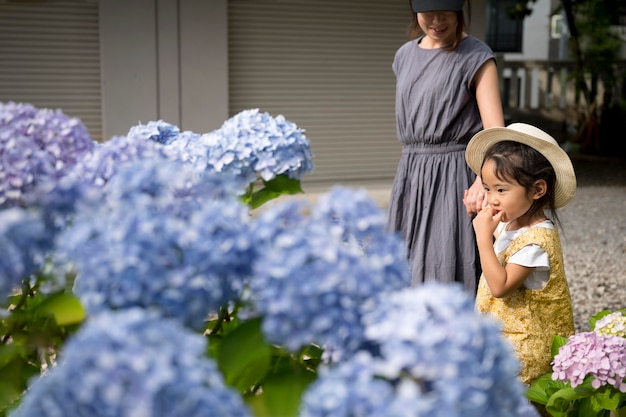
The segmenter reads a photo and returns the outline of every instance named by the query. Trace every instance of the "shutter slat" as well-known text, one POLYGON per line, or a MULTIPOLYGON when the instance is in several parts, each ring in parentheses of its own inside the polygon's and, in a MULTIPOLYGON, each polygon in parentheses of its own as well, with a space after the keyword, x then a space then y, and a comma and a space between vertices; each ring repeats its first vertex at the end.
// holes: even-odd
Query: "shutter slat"
POLYGON ((53 4, 35 3, 0 3, 0 88, 0 101, 27 102, 38 108, 60 109, 70 117, 77 117, 85 124, 94 140, 102 141, 102 122, 98 2, 57 2, 53 4))
POLYGON ((381 180, 391 183, 401 154, 395 126, 395 79, 391 66, 395 51, 406 39, 406 31, 410 16, 407 3, 354 0, 318 0, 314 2, 301 0, 230 0, 229 5, 229 82, 230 95, 229 113, 233 115, 245 109, 258 108, 275 116, 281 114, 305 130, 314 154, 315 171, 302 183, 315 183, 381 180))

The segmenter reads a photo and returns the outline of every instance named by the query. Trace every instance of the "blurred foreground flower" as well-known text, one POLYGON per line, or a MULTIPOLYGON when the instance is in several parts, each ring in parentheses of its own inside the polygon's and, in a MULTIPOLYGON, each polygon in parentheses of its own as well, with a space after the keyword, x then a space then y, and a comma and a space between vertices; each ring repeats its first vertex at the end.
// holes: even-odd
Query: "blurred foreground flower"
POLYGON ((43 266, 46 255, 51 249, 54 241, 52 232, 46 226, 38 210, 28 210, 16 207, 0 211, 0 269, 0 297, 5 300, 15 288, 20 286, 23 279, 32 275, 35 271, 43 266))
POLYGON ((335 186, 329 193, 321 196, 316 204, 308 204, 303 200, 277 203, 259 215, 252 225, 255 244, 259 252, 250 286, 250 301, 262 316, 264 335, 270 342, 280 344, 294 352, 311 343, 323 345, 328 360, 337 360, 340 355, 351 356, 363 341, 362 317, 367 308, 386 292, 409 287, 410 277, 403 243, 399 236, 385 231, 385 215, 364 190, 356 191, 335 186))
POLYGON ((88 319, 82 328, 65 346, 58 363, 35 381, 25 394, 20 406, 11 416, 17 417, 102 416, 188 417, 221 416, 244 417, 252 415, 236 391, 224 384, 222 376, 217 366, 212 360, 205 357, 206 339, 199 334, 192 332, 173 321, 167 321, 149 314, 143 309, 130 309, 122 312, 107 312, 88 319))
POLYGON ((364 317, 365 335, 369 349, 360 351, 353 357, 333 367, 320 368, 318 380, 314 382, 303 399, 303 417, 336 416, 404 416, 454 417, 517 416, 523 400, 524 387, 516 377, 520 365, 510 347, 500 336, 497 324, 488 318, 475 314, 472 301, 460 286, 428 283, 418 287, 397 291, 384 298, 364 317))
POLYGON ((237 197, 228 178, 194 170, 179 162, 166 159, 150 159, 126 164, 107 183, 100 194, 94 194, 92 201, 86 200, 74 218, 72 226, 59 236, 58 246, 79 271, 73 288, 90 315, 101 311, 138 307, 157 311, 165 317, 175 317, 196 330, 202 329, 208 314, 237 297, 250 273, 253 250, 247 229, 249 210, 237 197))
POLYGON ((0 210, 0 247, 10 256, 0 264, 11 282, 0 289, 14 292, 4 300, 0 325, 0 416, 11 407, 16 416, 203 416, 308 417, 439 416, 453 417, 530 416, 517 374, 518 362, 493 323, 473 310, 472 302, 460 287, 432 284, 411 289, 405 248, 399 235, 385 231, 385 214, 365 191, 336 187, 313 203, 303 199, 268 204, 257 217, 251 210, 281 195, 301 192, 300 177, 312 169, 311 154, 304 132, 282 116, 274 117, 254 109, 237 114, 216 131, 198 136, 160 120, 132 126, 128 133, 96 146, 70 171, 52 181, 43 181, 19 199, 24 207, 0 210), (54 280, 50 263, 73 272, 50 292, 44 289, 54 280))

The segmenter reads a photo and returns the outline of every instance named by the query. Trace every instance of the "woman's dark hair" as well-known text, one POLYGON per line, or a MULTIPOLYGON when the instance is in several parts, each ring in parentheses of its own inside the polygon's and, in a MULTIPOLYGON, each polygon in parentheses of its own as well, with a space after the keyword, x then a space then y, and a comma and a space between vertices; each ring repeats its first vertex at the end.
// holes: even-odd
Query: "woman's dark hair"
POLYGON ((547 185, 546 193, 540 198, 534 201, 527 213, 531 217, 542 210, 547 208, 554 223, 561 227, 556 211, 555 200, 556 174, 550 162, 539 152, 530 146, 514 141, 503 141, 495 144, 488 149, 483 160, 483 166, 486 161, 492 161, 495 166, 495 175, 499 180, 514 181, 529 191, 534 190, 534 183, 539 180, 544 180, 547 185))
MULTIPOLYGON (((467 14, 468 18, 466 23, 464 12, 463 10, 457 11, 457 18, 458 24, 456 30, 455 42, 443 49, 451 51, 456 49, 463 37, 463 32, 469 24, 471 17, 471 9, 470 0, 466 0, 465 2, 467 6, 467 14)), ((410 39, 415 39, 422 35, 423 33, 420 27, 417 18, 417 14, 413 10, 411 4, 411 0, 409 0, 409 9, 411 13, 411 21, 409 25, 408 32, 410 39)))

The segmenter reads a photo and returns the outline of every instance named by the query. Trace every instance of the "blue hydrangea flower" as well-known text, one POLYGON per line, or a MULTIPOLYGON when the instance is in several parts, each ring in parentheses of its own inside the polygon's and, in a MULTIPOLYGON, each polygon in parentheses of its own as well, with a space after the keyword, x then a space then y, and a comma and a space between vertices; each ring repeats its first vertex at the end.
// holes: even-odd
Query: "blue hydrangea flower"
POLYGON ((46 257, 54 245, 54 233, 47 225, 39 209, 25 209, 16 207, 0 210, 0 304, 4 304, 4 301, 21 282, 42 267, 46 257))
POLYGON ((319 369, 318 378, 307 390, 302 398, 300 408, 299 417, 320 417, 324 416, 343 417, 360 416, 411 417, 430 416, 429 402, 422 393, 416 381, 406 378, 396 384, 392 381, 377 376, 372 356, 368 352, 361 351, 351 358, 332 368, 328 368, 323 366, 319 369))
POLYGON ((518 413, 525 394, 523 385, 517 377, 519 364, 512 349, 501 336, 499 326, 490 318, 475 312, 472 299, 457 284, 425 283, 418 287, 392 293, 366 313, 363 318, 366 338, 376 346, 374 362, 375 376, 392 381, 407 378, 418 381, 425 400, 429 405, 429 412, 420 415, 455 417, 514 416, 518 413))
POLYGON ((250 109, 241 112, 227 120, 219 129, 201 136, 199 142, 208 152, 208 162, 209 169, 218 172, 228 171, 241 178, 244 183, 248 184, 256 180, 259 175, 264 180, 268 181, 279 175, 284 174, 293 179, 301 179, 303 175, 313 170, 312 155, 309 142, 302 130, 281 115, 273 117, 268 113, 262 113, 257 109, 250 109))
POLYGON ((79 119, 69 117, 59 110, 38 109, 29 104, 12 102, 4 103, 0 102, 0 207, 20 204, 25 195, 39 184, 48 181, 55 181, 64 176, 80 160, 91 151, 95 144, 85 126, 79 119))
POLYGON ((105 309, 123 309, 137 306, 157 311, 166 317, 175 317, 194 329, 201 329, 208 314, 237 297, 250 273, 254 250, 248 232, 249 210, 230 190, 227 176, 217 176, 195 170, 177 161, 148 159, 125 165, 113 176, 102 190, 102 194, 93 194, 78 211, 71 227, 58 238, 59 246, 76 265, 78 272, 74 290, 89 313, 93 314, 105 309))
POLYGON ((151 121, 146 124, 142 124, 140 123, 130 128, 127 137, 139 140, 151 140, 164 145, 174 142, 178 137, 180 133, 180 129, 176 126, 159 119, 158 121, 151 121))
POLYGON ((125 164, 144 159, 168 159, 182 161, 200 170, 206 170, 206 152, 201 153, 197 144, 200 135, 189 131, 180 132, 179 127, 160 120, 132 126, 126 136, 115 136, 102 143, 97 143, 91 153, 81 160, 72 171, 72 176, 78 180, 87 180, 99 186, 103 185, 125 164))
POLYGON ((45 274, 46 279, 38 282, 38 291, 46 294, 66 287, 66 278, 73 270, 57 253, 55 240, 57 235, 63 231, 72 219, 76 204, 81 198, 84 192, 84 183, 71 181, 66 176, 56 182, 49 181, 39 184, 23 197, 23 207, 11 207, 0 210, 0 282, 0 298, 4 297, 25 280, 34 280, 45 274))
POLYGON ((174 416, 196 417, 217 416, 247 417, 252 415, 239 394, 224 383, 223 378, 216 364, 205 356, 206 338, 183 327, 174 321, 163 320, 140 309, 132 309, 121 312, 107 312, 89 319, 79 331, 64 346, 57 365, 48 370, 46 374, 32 382, 19 407, 11 415, 15 417, 48 417, 71 416, 167 417, 174 416))
POLYGON ((201 135, 191 131, 182 131, 176 126, 159 119, 158 121, 151 121, 146 124, 139 124, 131 128, 127 134, 128 140, 141 142, 149 141, 163 145, 167 145, 160 149, 162 154, 170 158, 182 161, 191 165, 200 170, 207 170, 206 150, 199 141, 201 135))
POLYGON ((77 180, 86 180, 98 186, 103 186, 120 169, 126 164, 145 159, 169 159, 164 150, 165 147, 155 141, 139 140, 135 137, 121 136, 115 136, 110 139, 102 143, 98 143, 90 154, 85 157, 72 171, 70 175, 77 180))
POLYGON ((398 235, 387 233, 384 229, 385 215, 364 190, 356 191, 337 187, 313 205, 301 200, 277 203, 261 213, 252 226, 259 255, 254 265, 254 275, 250 285, 250 301, 263 317, 263 333, 270 342, 283 345, 292 352, 312 342, 325 346, 328 359, 337 360, 342 356, 350 356, 364 340, 361 319, 364 308, 377 296, 387 291, 408 287, 410 279, 403 242, 398 235))

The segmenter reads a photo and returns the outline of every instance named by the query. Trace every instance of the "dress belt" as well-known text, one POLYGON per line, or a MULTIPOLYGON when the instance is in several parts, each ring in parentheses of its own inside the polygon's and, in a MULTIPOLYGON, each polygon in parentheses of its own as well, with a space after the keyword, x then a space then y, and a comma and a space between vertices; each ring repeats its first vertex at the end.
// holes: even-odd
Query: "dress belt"
POLYGON ((467 144, 409 144, 407 145, 403 145, 402 150, 402 154, 435 154, 455 152, 461 151, 465 151, 467 144))

